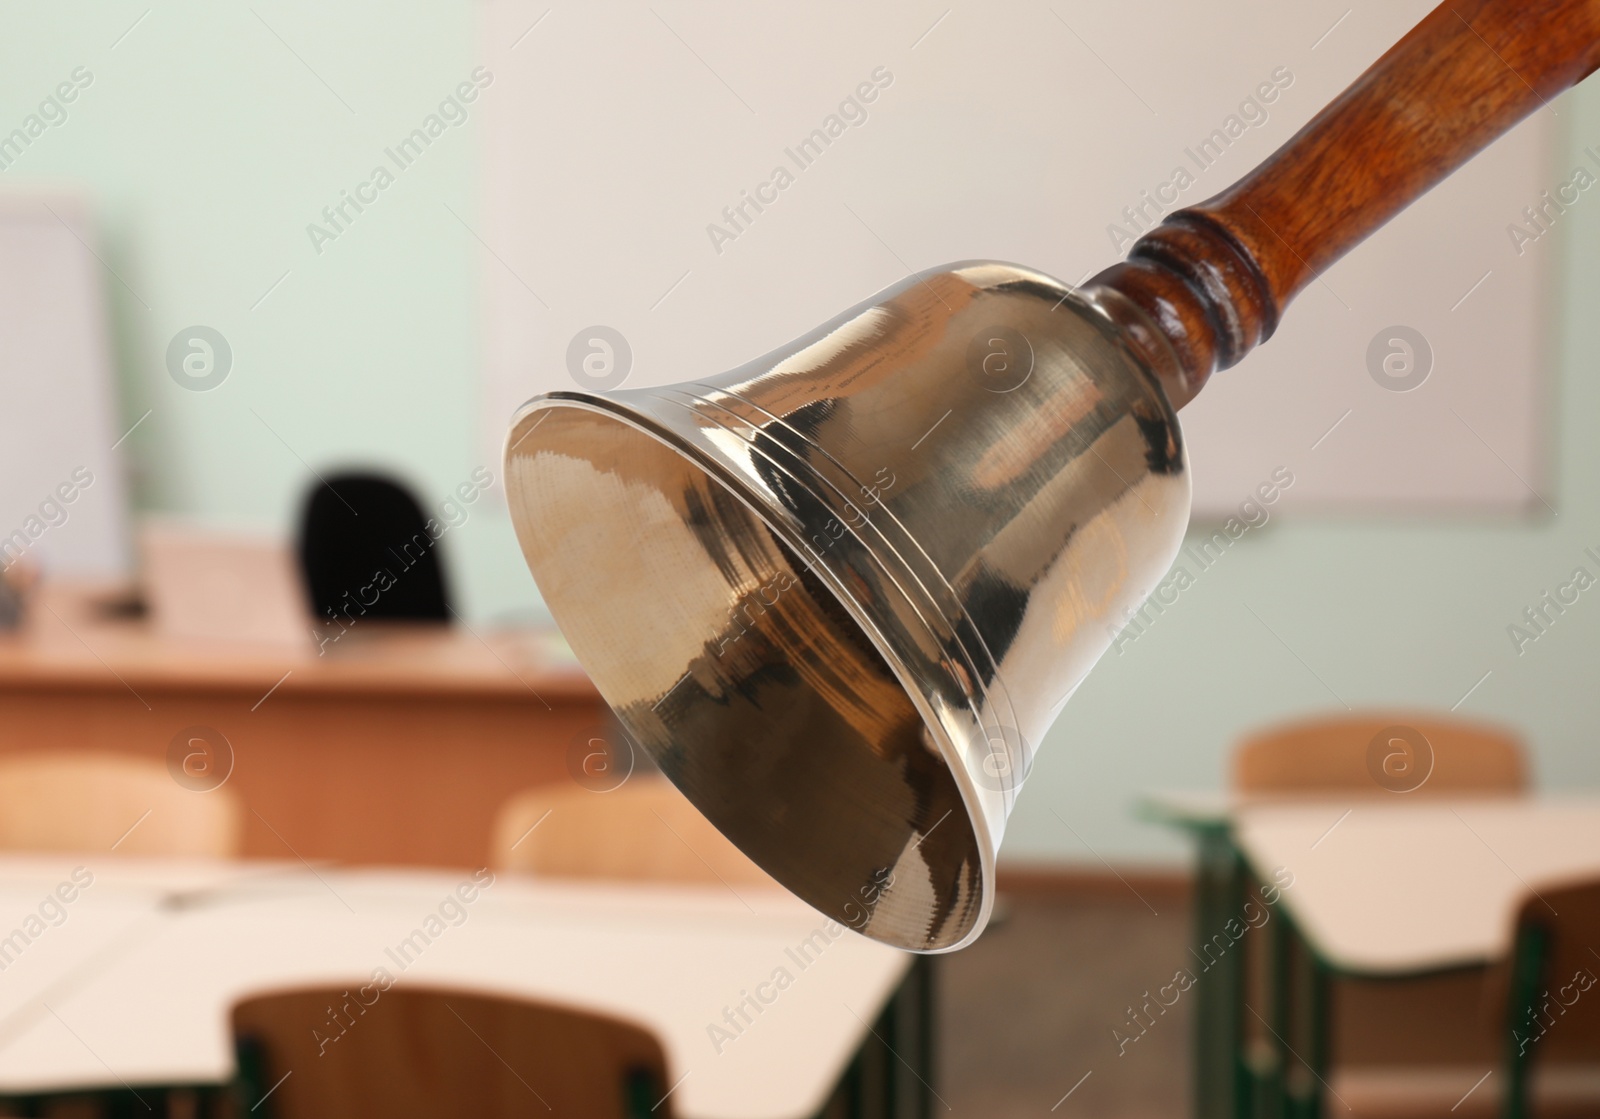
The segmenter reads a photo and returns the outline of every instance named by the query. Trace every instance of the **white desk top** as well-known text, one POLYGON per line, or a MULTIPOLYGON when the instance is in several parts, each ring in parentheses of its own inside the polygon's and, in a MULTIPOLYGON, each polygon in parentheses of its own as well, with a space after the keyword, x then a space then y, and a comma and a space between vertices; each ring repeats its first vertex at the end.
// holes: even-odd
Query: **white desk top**
POLYGON ((1402 974, 1491 961, 1509 952, 1515 909, 1529 891, 1577 877, 1600 874, 1600 798, 1516 798, 1472 800, 1437 798, 1407 802, 1355 800, 1240 805, 1233 813, 1236 841, 1258 876, 1269 881, 1276 867, 1287 868, 1295 876, 1282 901, 1317 954, 1334 968, 1352 973, 1402 974))
MULTIPOLYGON (((69 919, 38 937, 4 972, 0 993, 0 1092, 225 1081, 234 1069, 226 1015, 232 1002, 248 993, 290 985, 365 982, 382 966, 401 983, 445 984, 562 1002, 636 1022, 656 1033, 666 1052, 678 1113, 704 1119, 791 1119, 818 1111, 908 967, 910 957, 845 930, 804 967, 789 954, 827 921, 786 894, 742 887, 737 897, 725 889, 539 883, 503 874, 404 969, 385 950, 399 945, 468 876, 464 873, 319 870, 242 879, 182 905, 163 904, 160 890, 100 890, 99 884, 130 877, 96 870, 96 885, 68 906, 69 919), (717 1052, 707 1027, 782 966, 794 979, 744 1032, 717 1052)), ((10 859, 0 859, 0 934, 35 908, 45 889, 10 859)))

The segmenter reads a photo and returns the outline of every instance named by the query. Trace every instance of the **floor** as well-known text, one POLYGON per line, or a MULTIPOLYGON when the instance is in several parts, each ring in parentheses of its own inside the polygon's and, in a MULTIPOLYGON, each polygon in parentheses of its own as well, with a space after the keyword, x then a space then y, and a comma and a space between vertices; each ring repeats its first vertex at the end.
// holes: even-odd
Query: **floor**
POLYGON ((1127 897, 1081 898, 1002 897, 1000 917, 972 947, 938 960, 940 1059, 935 1088, 950 1110, 934 1106, 934 1115, 980 1116, 984 1119, 1112 1117, 1118 1119, 1183 1116, 1190 1111, 1191 996, 1186 998, 1182 976, 1191 935, 1188 905, 1163 898, 1140 899, 1131 893, 1127 897))

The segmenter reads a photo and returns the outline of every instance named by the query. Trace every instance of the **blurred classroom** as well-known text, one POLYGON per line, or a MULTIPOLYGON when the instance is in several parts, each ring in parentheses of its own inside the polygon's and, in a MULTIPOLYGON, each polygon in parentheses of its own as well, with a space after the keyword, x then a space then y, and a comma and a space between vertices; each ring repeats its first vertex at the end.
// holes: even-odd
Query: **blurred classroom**
POLYGON ((0 13, 0 937, 0 1115, 932 1116, 1583 1116, 1600 1111, 1600 778, 1594 727, 1600 600, 1600 377, 1600 200, 1600 86, 1582 86, 1532 118, 1308 289, 1278 337, 1181 415, 1196 479, 1194 523, 1176 565, 1139 613, 1097 619, 1116 639, 1040 743, 1003 841, 995 920, 975 945, 949 955, 909 956, 840 928, 787 894, 694 811, 621 731, 545 611, 510 526, 500 460, 512 410, 540 391, 665 385, 737 367, 915 270, 973 257, 1020 261, 1073 284, 1112 261, 1161 211, 1205 199, 1270 154, 1433 5, 1065 3, 760 9, 511 0, 69 6, 22 0, 0 13), (834 114, 846 122, 821 154, 794 164, 791 147, 834 114))

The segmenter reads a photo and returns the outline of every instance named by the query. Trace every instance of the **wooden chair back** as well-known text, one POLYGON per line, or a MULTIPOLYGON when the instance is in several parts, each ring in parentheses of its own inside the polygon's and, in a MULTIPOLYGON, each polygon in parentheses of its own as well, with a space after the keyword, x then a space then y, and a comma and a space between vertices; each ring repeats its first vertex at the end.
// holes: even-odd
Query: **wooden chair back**
POLYGON ((715 828, 670 782, 656 775, 636 775, 614 790, 602 793, 575 786, 539 787, 513 796, 498 813, 492 844, 493 860, 497 868, 546 876, 640 881, 722 883, 735 888, 741 885, 774 885, 774 881, 715 828))
POLYGON ((494 1119, 543 1115, 628 1119, 671 1115, 665 1054, 657 1038, 638 1026, 573 1009, 476 993, 352 984, 347 988, 304 989, 262 994, 237 1003, 230 1014, 239 1067, 237 1114, 274 1119, 324 1119, 331 1116, 382 1116, 386 1119, 438 1119, 441 1115, 494 1119))
POLYGON ((233 857, 239 852, 243 815, 237 795, 224 786, 201 792, 179 785, 163 762, 106 753, 16 755, 0 759, 0 851, 114 851, 125 855, 233 857))
MULTIPOLYGON (((1503 1029, 1506 1058, 1505 1115, 1518 1119, 1529 1114, 1530 1100, 1542 1097, 1551 1102, 1552 1091, 1533 1091, 1532 1070, 1557 1065, 1585 1067, 1592 1072, 1600 1061, 1600 919, 1600 878, 1532 888, 1517 910, 1511 957, 1496 968, 1490 985, 1503 1029)), ((1587 1113, 1600 1111, 1590 1077, 1587 1113)), ((1543 1087, 1559 1090, 1560 1080, 1543 1087)))
POLYGON ((1414 795, 1513 794, 1525 791, 1529 779, 1523 748, 1516 734, 1498 727, 1421 712, 1362 712, 1312 718, 1265 729, 1244 740, 1233 755, 1232 787, 1240 793, 1311 793, 1336 791, 1343 794, 1409 793, 1414 795))

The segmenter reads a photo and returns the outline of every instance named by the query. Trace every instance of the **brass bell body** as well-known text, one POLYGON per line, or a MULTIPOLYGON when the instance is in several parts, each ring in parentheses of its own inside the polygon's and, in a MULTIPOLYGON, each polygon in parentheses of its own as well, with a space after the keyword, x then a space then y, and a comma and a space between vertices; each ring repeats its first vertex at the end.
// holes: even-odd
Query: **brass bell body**
POLYGON ((1038 743, 1063 703, 1110 644, 1118 624, 1171 566, 1187 524, 1191 484, 1177 419, 1162 390, 1099 307, 1052 278, 1009 264, 968 261, 908 278, 766 357, 703 382, 604 393, 556 392, 533 399, 515 417, 505 456, 508 497, 522 550, 554 619, 630 735, 708 818, 772 876, 829 917, 882 941, 915 951, 951 950, 973 940, 988 920, 1001 835, 1038 743))

